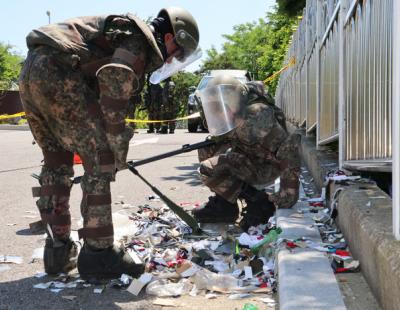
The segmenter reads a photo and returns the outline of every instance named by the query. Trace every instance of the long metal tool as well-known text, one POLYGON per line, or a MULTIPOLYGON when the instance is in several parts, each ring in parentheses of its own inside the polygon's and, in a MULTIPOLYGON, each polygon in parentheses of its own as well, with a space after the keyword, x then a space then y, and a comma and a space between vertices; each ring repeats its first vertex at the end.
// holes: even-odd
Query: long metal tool
MULTIPOLYGON (((132 167, 136 167, 152 162, 160 160, 180 154, 207 147, 215 144, 216 142, 211 139, 207 139, 204 141, 192 144, 186 144, 184 145, 179 149, 164 153, 140 160, 136 161, 129 161, 127 162, 128 166, 132 167)), ((73 179, 73 183, 75 184, 79 184, 81 180, 82 176, 78 176, 73 179)))
POLYGON ((166 196, 158 189, 145 179, 135 168, 134 164, 132 163, 128 163, 128 169, 137 176, 152 189, 153 192, 159 196, 162 201, 164 201, 167 206, 178 216, 188 225, 190 226, 195 234, 199 234, 202 232, 196 220, 182 208, 176 204, 166 196))

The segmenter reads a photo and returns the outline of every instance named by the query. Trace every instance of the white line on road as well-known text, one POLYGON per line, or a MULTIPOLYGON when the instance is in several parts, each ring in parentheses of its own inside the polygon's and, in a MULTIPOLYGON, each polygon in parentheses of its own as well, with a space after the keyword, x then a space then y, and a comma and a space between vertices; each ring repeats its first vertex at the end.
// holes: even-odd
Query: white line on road
POLYGON ((138 140, 130 142, 129 146, 136 146, 144 144, 153 144, 158 142, 159 138, 160 137, 153 137, 155 138, 150 138, 146 139, 138 140))

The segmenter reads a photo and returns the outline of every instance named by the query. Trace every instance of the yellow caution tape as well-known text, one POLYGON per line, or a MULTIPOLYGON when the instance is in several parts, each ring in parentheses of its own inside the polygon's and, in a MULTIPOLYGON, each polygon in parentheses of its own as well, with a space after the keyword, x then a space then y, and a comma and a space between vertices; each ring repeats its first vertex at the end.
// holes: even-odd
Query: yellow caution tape
POLYGON ((198 112, 195 113, 188 116, 178 118, 169 120, 145 120, 129 119, 125 119, 126 122, 131 123, 154 123, 171 122, 181 120, 191 119, 200 117, 200 113, 198 112))
POLYGON ((284 71, 296 64, 296 60, 295 57, 291 57, 288 64, 279 70, 263 81, 264 83, 265 84, 266 84, 272 80, 278 75, 282 73, 284 71))
MULTIPOLYGON (((191 119, 200 117, 200 113, 198 112, 188 116, 177 118, 169 120, 145 120, 129 119, 125 119, 126 122, 131 123, 154 123, 169 122, 181 120, 191 119)), ((10 115, 0 115, 0 120, 13 118, 20 117, 25 115, 25 112, 21 112, 16 114, 10 115)))
POLYGON ((0 120, 13 118, 20 117, 25 115, 25 112, 20 112, 20 113, 9 115, 5 114, 7 115, 0 115, 0 120))

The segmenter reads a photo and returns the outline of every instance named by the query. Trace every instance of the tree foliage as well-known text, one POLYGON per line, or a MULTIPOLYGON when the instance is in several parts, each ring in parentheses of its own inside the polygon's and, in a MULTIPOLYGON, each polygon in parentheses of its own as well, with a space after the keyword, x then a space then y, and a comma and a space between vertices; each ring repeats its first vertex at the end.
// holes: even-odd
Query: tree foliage
POLYGON ((302 11, 306 4, 306 0, 277 0, 278 7, 278 11, 281 13, 291 16, 301 15, 301 11, 302 11))
MULTIPOLYGON (((293 26, 298 23, 297 17, 290 17, 278 11, 277 7, 271 12, 267 13, 265 18, 254 22, 236 25, 233 29, 233 34, 223 36, 226 40, 220 53, 214 48, 207 51, 207 57, 202 66, 200 71, 205 71, 213 69, 242 69, 250 71, 256 80, 263 80, 271 75, 282 67, 284 59, 293 31, 293 26)), ((274 94, 278 79, 278 77, 267 85, 270 93, 274 94)))
POLYGON ((174 98, 175 104, 177 104, 179 108, 179 116, 185 116, 187 113, 187 105, 189 93, 189 86, 197 86, 201 78, 200 74, 196 74, 189 72, 182 71, 178 73, 171 78, 175 84, 174 98))
POLYGON ((6 90, 11 88, 12 84, 17 82, 19 75, 21 69, 22 57, 12 52, 12 46, 0 43, 0 90, 6 90))

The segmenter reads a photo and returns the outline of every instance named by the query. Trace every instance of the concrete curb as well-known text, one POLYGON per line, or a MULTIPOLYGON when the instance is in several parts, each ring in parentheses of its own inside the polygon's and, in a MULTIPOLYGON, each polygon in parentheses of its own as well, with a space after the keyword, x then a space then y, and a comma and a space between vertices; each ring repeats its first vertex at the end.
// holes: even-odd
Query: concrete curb
MULTIPOLYGON (((327 198, 332 201, 332 196, 339 187, 343 188, 338 197, 338 214, 337 223, 344 235, 354 258, 360 261, 361 271, 375 297, 383 309, 398 310, 400 303, 400 243, 394 239, 392 232, 392 202, 389 196, 374 184, 353 181, 343 185, 330 183, 327 189, 327 198)), ((324 177, 329 170, 337 168, 337 155, 324 148, 316 150, 314 137, 307 137, 303 135, 302 144, 302 157, 318 186, 322 186, 324 182, 324 177)))
MULTIPOLYGON (((375 185, 368 185, 361 183, 343 187, 343 191, 340 193, 338 202, 339 226, 344 234, 354 257, 359 260, 362 272, 371 290, 382 308, 393 310, 399 309, 400 301, 400 242, 395 239, 392 232, 392 202, 389 196, 381 190, 375 185)), ((340 186, 338 185, 332 185, 333 190, 340 186)))
MULTIPOLYGON (((278 277, 279 309, 284 310, 332 309, 337 310, 346 309, 341 293, 327 256, 323 253, 312 249, 303 249, 297 248, 291 251, 283 248, 278 251, 277 259, 278 273, 278 277)), ((281 238, 296 239, 302 237, 306 237, 316 242, 322 242, 317 226, 313 226, 314 222, 311 215, 304 214, 304 218, 299 218, 290 216, 296 213, 298 208, 304 207, 309 204, 303 202, 299 202, 291 209, 279 209, 277 212, 277 226, 282 228, 281 238)))

